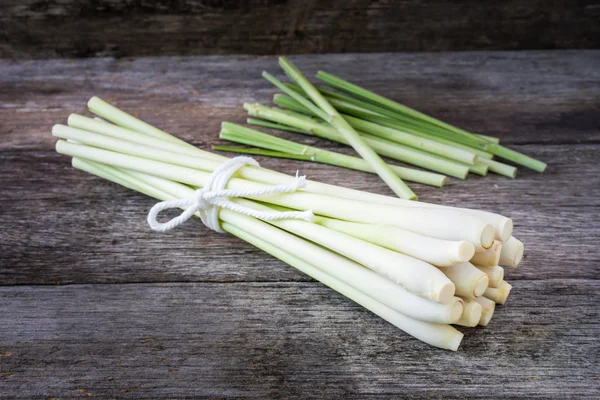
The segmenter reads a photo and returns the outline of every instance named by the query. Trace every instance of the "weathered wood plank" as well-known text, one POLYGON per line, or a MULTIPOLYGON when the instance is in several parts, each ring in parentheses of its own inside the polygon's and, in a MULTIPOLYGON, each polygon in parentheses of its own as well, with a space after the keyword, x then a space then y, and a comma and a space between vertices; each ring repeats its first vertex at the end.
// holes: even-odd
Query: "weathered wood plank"
POLYGON ((174 55, 368 52, 472 50, 598 48, 600 32, 597 22, 600 14, 596 1, 570 1, 514 0, 497 3, 483 3, 470 0, 449 2, 412 0, 399 2, 389 0, 327 1, 254 1, 195 0, 147 2, 103 0, 91 2, 80 0, 11 0, 0 3, 0 57, 72 57, 174 55))
MULTIPOLYGON (((73 169, 67 157, 45 152, 0 152, 0 186, 6 192, 0 200, 0 207, 4 229, 0 231, 0 284, 120 282, 237 281, 273 281, 302 280, 307 279, 283 264, 270 259, 266 261, 263 253, 235 238, 210 232, 198 220, 166 234, 157 234, 148 228, 145 215, 154 202, 144 196, 73 169)), ((600 223, 600 180, 597 160, 600 144, 561 146, 537 145, 523 146, 529 153, 552 160, 552 166, 543 174, 523 170, 520 179, 512 180, 498 176, 473 177, 465 181, 454 180, 444 189, 413 185, 424 201, 492 210, 515 218, 515 233, 526 245, 526 258, 521 268, 507 272, 511 279, 586 278, 596 279, 600 274, 600 252, 597 247, 598 227, 600 223)), ((388 189, 376 176, 317 164, 264 159, 263 165, 281 169, 281 163, 290 173, 300 169, 309 176, 330 183, 338 183, 378 193, 387 193, 388 189)))
MULTIPOLYGON (((459 124, 499 136, 517 149, 550 162, 544 175, 521 169, 517 181, 492 175, 451 182, 442 190, 415 185, 422 200, 491 210, 514 217, 517 236, 526 243, 526 258, 519 269, 506 271, 515 288, 506 307, 501 307, 488 329, 470 329, 458 354, 429 348, 273 258, 232 237, 209 232, 196 221, 161 236, 150 231, 144 221, 152 200, 72 169, 67 158, 54 153, 49 128, 74 111, 83 112, 85 101, 94 93, 113 100, 116 104, 203 147, 214 143, 221 120, 243 121, 242 101, 268 101, 274 91, 258 77, 262 69, 276 70, 273 57, 234 57, 17 61, 0 61, 0 254, 0 385, 0 397, 187 397, 265 397, 390 398, 592 398, 598 395, 598 340, 600 185, 598 112, 600 103, 599 51, 557 52, 302 56, 293 59, 306 71, 332 69, 371 88, 459 124)), ((265 166, 292 173, 299 169, 318 180, 389 194, 384 184, 375 176, 326 166, 277 159, 260 159, 265 166)), ((332 149, 349 151, 337 145, 299 136, 289 136, 332 149)))
MULTIPOLYGON (((598 116, 600 108, 600 51, 554 51, 550 52, 493 52, 402 54, 360 54, 299 56, 292 59, 310 77, 319 69, 329 70, 382 94, 465 128, 501 137, 506 144, 600 142, 598 116)), ((84 112, 87 101, 93 94, 109 99, 135 115, 201 146, 214 143, 221 121, 243 122, 247 116, 241 106, 245 102, 270 103, 276 90, 260 76, 262 70, 279 71, 275 57, 222 57, 115 59, 24 61, 0 60, 0 149, 49 149, 54 141, 48 134, 53 124, 64 122, 71 112, 84 112)))
POLYGON ((0 394, 14 398, 51 397, 85 397, 86 392, 99 398, 131 396, 144 398, 225 397, 274 398, 363 398, 368 395, 385 398, 594 398, 600 389, 598 377, 599 282, 590 280, 517 281, 508 305, 499 308, 487 329, 464 329, 466 336, 458 353, 430 348, 317 283, 283 283, 79 285, 48 287, 0 287, 0 357, 0 394))

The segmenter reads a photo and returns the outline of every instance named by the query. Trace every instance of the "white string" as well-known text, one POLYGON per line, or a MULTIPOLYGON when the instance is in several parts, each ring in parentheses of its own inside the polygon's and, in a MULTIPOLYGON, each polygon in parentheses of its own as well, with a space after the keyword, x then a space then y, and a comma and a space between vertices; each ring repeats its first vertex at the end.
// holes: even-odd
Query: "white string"
POLYGON ((151 208, 148 215, 148 223, 153 230, 164 232, 177 227, 192 217, 199 210, 202 222, 209 228, 220 233, 224 233, 219 223, 218 216, 219 206, 242 214, 264 220, 275 220, 292 218, 311 221, 313 217, 312 211, 264 212, 240 205, 230 201, 228 197, 254 197, 280 193, 291 193, 306 186, 306 177, 296 175, 294 182, 250 190, 225 189, 229 180, 236 171, 245 165, 259 166, 258 162, 252 158, 244 156, 239 156, 226 161, 213 171, 206 185, 201 189, 196 190, 194 197, 169 200, 158 203, 151 208), (157 221, 157 217, 160 212, 172 208, 186 208, 181 214, 167 222, 161 223, 157 221))

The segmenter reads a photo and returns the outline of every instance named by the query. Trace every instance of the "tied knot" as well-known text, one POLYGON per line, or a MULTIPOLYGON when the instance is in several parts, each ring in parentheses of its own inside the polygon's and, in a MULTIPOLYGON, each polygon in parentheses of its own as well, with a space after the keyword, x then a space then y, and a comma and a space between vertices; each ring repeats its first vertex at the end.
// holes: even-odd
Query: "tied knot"
POLYGON ((153 206, 148 215, 148 223, 153 230, 164 232, 179 226, 190 218, 197 212, 205 226, 217 232, 224 233, 219 223, 219 208, 225 208, 249 216, 264 220, 275 220, 291 218, 311 221, 313 217, 312 211, 263 212, 233 202, 228 198, 235 197, 255 197, 281 193, 291 193, 306 186, 306 178, 297 174, 295 180, 290 183, 245 190, 224 189, 235 172, 245 165, 259 166, 258 162, 250 157, 240 156, 227 161, 214 170, 205 186, 195 191, 193 197, 177 199, 160 202, 153 206), (159 212, 172 208, 184 208, 183 212, 178 216, 164 223, 157 222, 159 212))

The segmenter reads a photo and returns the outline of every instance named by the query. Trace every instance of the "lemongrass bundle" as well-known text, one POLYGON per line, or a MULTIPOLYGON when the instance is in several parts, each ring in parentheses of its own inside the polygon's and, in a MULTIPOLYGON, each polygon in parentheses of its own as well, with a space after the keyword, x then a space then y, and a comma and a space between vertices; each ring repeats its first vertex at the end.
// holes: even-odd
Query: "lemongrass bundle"
MULTIPOLYGON (((482 293, 502 301, 487 287, 488 275, 466 262, 492 246, 496 236, 510 237, 513 223, 505 217, 477 210, 459 209, 415 202, 308 181, 305 188, 283 193, 269 191, 274 187, 285 186, 297 178, 248 164, 223 181, 223 188, 237 193, 229 201, 235 208, 219 208, 217 217, 220 228, 260 248, 346 296, 414 337, 440 348, 457 350, 463 335, 450 324, 469 326, 483 319, 475 301, 482 293), (280 213, 293 213, 310 209, 315 215, 312 221, 267 218, 280 213)), ((73 158, 73 166, 163 201, 177 200, 174 204, 185 209, 192 204, 178 199, 195 199, 199 190, 212 182, 228 159, 196 148, 94 97, 89 103, 90 110, 101 117, 103 121, 76 115, 69 116, 68 125, 54 125, 53 134, 60 139, 56 144, 57 151, 73 158)), ((205 218, 200 208, 194 214, 205 218)))

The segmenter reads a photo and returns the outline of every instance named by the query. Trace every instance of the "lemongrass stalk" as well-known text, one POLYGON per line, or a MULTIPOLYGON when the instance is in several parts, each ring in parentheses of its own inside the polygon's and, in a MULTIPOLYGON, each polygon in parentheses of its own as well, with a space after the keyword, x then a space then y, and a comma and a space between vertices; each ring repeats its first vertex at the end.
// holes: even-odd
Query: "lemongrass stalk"
MULTIPOLYGON (((183 141, 178 140, 167 133, 156 128, 95 97, 90 100, 89 104, 97 104, 94 108, 96 114, 122 127, 131 127, 139 129, 135 132, 127 128, 120 132, 115 128, 119 128, 111 124, 97 122, 96 126, 91 129, 80 126, 75 126, 116 137, 126 136, 128 140, 136 141, 137 143, 152 145, 150 131, 156 135, 155 131, 159 131, 159 136, 166 136, 171 138, 170 142, 176 142, 183 148, 194 151, 193 155, 223 161, 229 159, 216 154, 203 151, 183 141), (95 129, 102 129, 109 126, 109 131, 100 131, 95 129)), ((427 203, 407 201, 392 197, 311 181, 307 181, 307 186, 304 191, 362 201, 366 201, 381 204, 424 207, 446 208, 468 213, 493 226, 496 238, 504 242, 508 240, 512 232, 512 220, 500 215, 480 210, 455 208, 427 203)), ((260 168, 261 174, 250 174, 256 168, 247 166, 238 171, 238 176, 251 180, 268 184, 277 184, 289 182, 289 176, 278 172, 260 168)), ((156 147, 166 149, 164 139, 155 144, 156 147)), ((69 123, 73 122, 70 116, 69 123)), ((178 152, 185 152, 183 149, 178 152)))
POLYGON ((103 178, 111 181, 120 185, 160 200, 171 200, 177 198, 171 194, 152 185, 142 181, 116 168, 84 159, 74 157, 72 160, 72 164, 73 168, 78 169, 103 178))
MULTIPOLYGON (((369 146, 380 154, 404 162, 461 179, 465 179, 468 173, 468 168, 458 163, 441 159, 430 154, 405 146, 379 138, 370 137, 365 139, 369 146)), ((304 117, 257 104, 249 104, 245 103, 244 107, 251 116, 258 117, 272 121, 296 127, 302 129, 304 133, 312 136, 316 136, 348 145, 349 143, 336 129, 331 126, 304 117)))
MULTIPOLYGON (((105 122, 100 122, 90 118, 72 114, 69 118, 69 123, 71 127, 105 135, 160 149, 167 150, 201 158, 204 162, 203 170, 211 171, 229 158, 205 151, 185 142, 166 141, 155 137, 143 132, 135 131, 105 122)), ((308 180, 305 191, 370 202, 393 202, 396 198, 308 180)), ((251 166, 246 166, 237 171, 237 176, 258 182, 269 184, 287 183, 290 179, 289 175, 264 168, 259 168, 251 166)), ((146 126, 147 124, 119 110, 115 117, 112 113, 103 113, 102 117, 115 123, 125 121, 125 125, 136 126, 146 126), (130 118, 140 123, 129 123, 130 118)), ((106 103, 109 109, 117 109, 106 103)), ((103 101, 96 98, 98 103, 103 101)), ((170 135, 163 131, 165 135, 170 135)))
MULTIPOLYGON (((316 245, 257 220, 228 210, 221 209, 219 218, 227 224, 246 231, 251 231, 255 237, 260 236, 263 240, 276 247, 286 249, 292 255, 314 265, 329 277, 339 280, 392 309, 412 318, 439 323, 452 323, 458 320, 463 311, 462 301, 456 298, 445 304, 434 303, 408 292, 403 288, 363 267, 356 263, 316 245)), ((160 200, 189 197, 193 195, 194 190, 178 183, 138 172, 118 169, 91 161, 73 158, 73 166, 130 188, 147 194, 160 200), (151 192, 144 191, 148 186, 153 187, 151 192)))
MULTIPOLYGON (((299 155, 300 156, 310 156, 303 159, 347 168, 366 172, 375 173, 371 166, 363 159, 306 145, 303 145, 235 124, 229 123, 223 123, 220 138, 230 141, 264 148, 276 151, 299 155)), ((441 186, 445 181, 445 176, 428 172, 390 165, 390 168, 399 176, 404 179, 421 183, 430 184, 434 186, 441 186)), ((277 156, 282 157, 281 153, 277 156)))
POLYGON ((547 168, 547 164, 543 162, 498 144, 490 143, 485 146, 485 150, 495 155, 534 170, 538 172, 542 172, 547 168))
POLYGON ((492 318, 495 310, 495 302, 484 297, 480 297, 473 299, 482 306, 482 312, 480 320, 478 324, 482 326, 487 326, 492 318))
MULTIPOLYGON (((277 158, 290 159, 294 160, 314 162, 318 162, 313 155, 307 154, 298 154, 280 151, 277 151, 260 148, 239 147, 233 146, 228 146, 214 145, 211 146, 212 150, 224 152, 229 152, 239 154, 245 154, 263 156, 277 158)), ((323 162, 325 164, 329 163, 323 162)))
POLYGON ((484 251, 476 252, 473 256, 470 262, 481 266, 494 266, 498 265, 500 257, 502 246, 502 242, 495 240, 493 244, 489 249, 485 249, 484 251))
POLYGON ((503 281, 498 288, 487 288, 483 294, 484 297, 495 302, 497 304, 503 305, 506 301, 509 294, 512 288, 512 286, 505 281, 503 281))
POLYGON ((469 172, 482 176, 486 176, 488 172, 488 166, 485 164, 478 161, 474 165, 470 165, 468 166, 469 170, 469 172))
POLYGON ((496 144, 500 143, 500 139, 497 137, 495 137, 487 135, 479 134, 475 133, 475 135, 488 141, 496 144))
POLYGON ((437 142, 410 134, 402 131, 382 126, 350 116, 345 116, 345 118, 351 126, 357 130, 364 132, 395 142, 415 148, 453 160, 468 164, 474 164, 477 158, 475 154, 470 152, 437 142))
MULTIPOLYGON (((492 159, 493 155, 482 150, 483 145, 477 148, 461 143, 459 143, 445 136, 439 136, 420 129, 404 124, 399 121, 376 114, 363 114, 359 118, 376 124, 382 126, 405 131, 408 133, 432 140, 465 150, 475 154, 480 158, 485 158, 492 159)), ((273 99, 274 103, 285 109, 292 110, 296 112, 309 115, 313 115, 310 111, 291 97, 280 93, 274 95, 273 99)))
MULTIPOLYGON (((385 248, 332 229, 310 222, 289 219, 283 220, 266 221, 270 224, 318 244, 350 259, 364 266, 402 286, 410 292, 442 304, 448 303, 454 295, 454 285, 441 271, 430 264, 420 260, 385 248)), ((261 211, 272 212, 273 208, 242 199, 234 199, 236 203, 261 211)))
POLYGON ((464 310, 462 315, 460 319, 455 323, 458 325, 468 327, 474 327, 478 325, 481 319, 483 311, 482 305, 473 299, 465 298, 461 298, 464 302, 464 310))
POLYGON ((488 276, 468 262, 464 262, 448 267, 439 269, 455 284, 456 290, 456 295, 470 299, 481 296, 488 289, 489 280, 488 276))
POLYGON ((429 323, 409 318, 377 301, 349 285, 328 275, 302 259, 294 256, 272 245, 249 233, 239 229, 227 223, 222 223, 223 229, 297 269, 367 309, 411 336, 435 347, 456 351, 463 337, 462 333, 448 325, 429 323))
POLYGON ((499 288, 504 278, 504 269, 499 266, 482 266, 474 264, 474 266, 487 275, 489 279, 489 283, 488 287, 493 288, 499 288))
POLYGON ((312 222, 395 251, 424 261, 439 267, 446 267, 470 260, 476 249, 472 243, 465 241, 449 241, 421 235, 404 229, 388 225, 377 225, 351 222, 316 216, 312 222))
POLYGON ((378 104, 403 114, 413 116, 418 119, 424 120, 453 132, 462 138, 485 145, 484 150, 498 156, 509 160, 539 172, 543 172, 546 168, 546 164, 540 161, 495 143, 490 142, 490 140, 444 122, 422 113, 353 84, 340 78, 319 70, 317 78, 321 79, 328 85, 345 92, 349 92, 354 95, 373 103, 378 104))
MULTIPOLYGON (((260 148, 255 148, 224 146, 212 146, 213 150, 218 151, 229 152, 241 154, 247 154, 304 161, 313 162, 341 167, 364 172, 374 173, 369 165, 360 158, 349 156, 353 160, 344 160, 340 161, 337 157, 323 157, 323 153, 312 154, 298 154, 287 152, 268 150, 260 148)), ((444 175, 402 167, 390 164, 390 168, 403 179, 409 181, 436 187, 443 187, 446 181, 446 177, 444 175)), ((344 155, 340 153, 334 153, 337 155, 344 155)))
POLYGON ((373 149, 369 145, 343 118, 322 96, 314 87, 300 72, 295 66, 284 57, 279 57, 279 64, 287 75, 301 87, 311 99, 327 116, 323 119, 334 127, 365 161, 368 162, 381 178, 399 197, 414 200, 418 198, 407 185, 396 175, 373 149))
MULTIPOLYGON (((266 202, 300 210, 312 209, 316 214, 357 222, 395 225, 425 235, 447 240, 467 240, 474 244, 476 248, 486 248, 492 245, 494 234, 493 227, 468 214, 434 208, 406 207, 383 204, 376 204, 301 191, 291 193, 274 195, 258 199, 266 202)), ((56 144, 56 149, 59 153, 103 163, 117 167, 130 169, 183 183, 201 187, 205 185, 211 175, 207 172, 87 146, 59 140, 56 144)), ((250 189, 265 188, 264 184, 236 178, 231 178, 226 188, 237 189, 250 189)))
MULTIPOLYGON (((284 84, 272 75, 265 71, 263 71, 262 76, 271 83, 299 103, 312 114, 321 119, 327 121, 330 117, 328 113, 320 107, 316 105, 305 96, 293 90, 287 85, 284 84)), ((283 70, 285 71, 287 75, 287 71, 283 70)))
POLYGON ((499 265, 507 266, 516 268, 522 260, 524 252, 524 244, 516 238, 512 236, 505 241, 504 240, 500 256, 499 265))
POLYGON ((281 124, 275 123, 270 122, 259 119, 253 118, 247 118, 247 123, 253 125, 260 126, 273 129, 298 133, 303 133, 302 129, 295 128, 281 124))
POLYGON ((497 161, 489 159, 479 157, 478 162, 487 166, 489 171, 497 174, 511 178, 515 179, 517 172, 517 168, 497 161))

